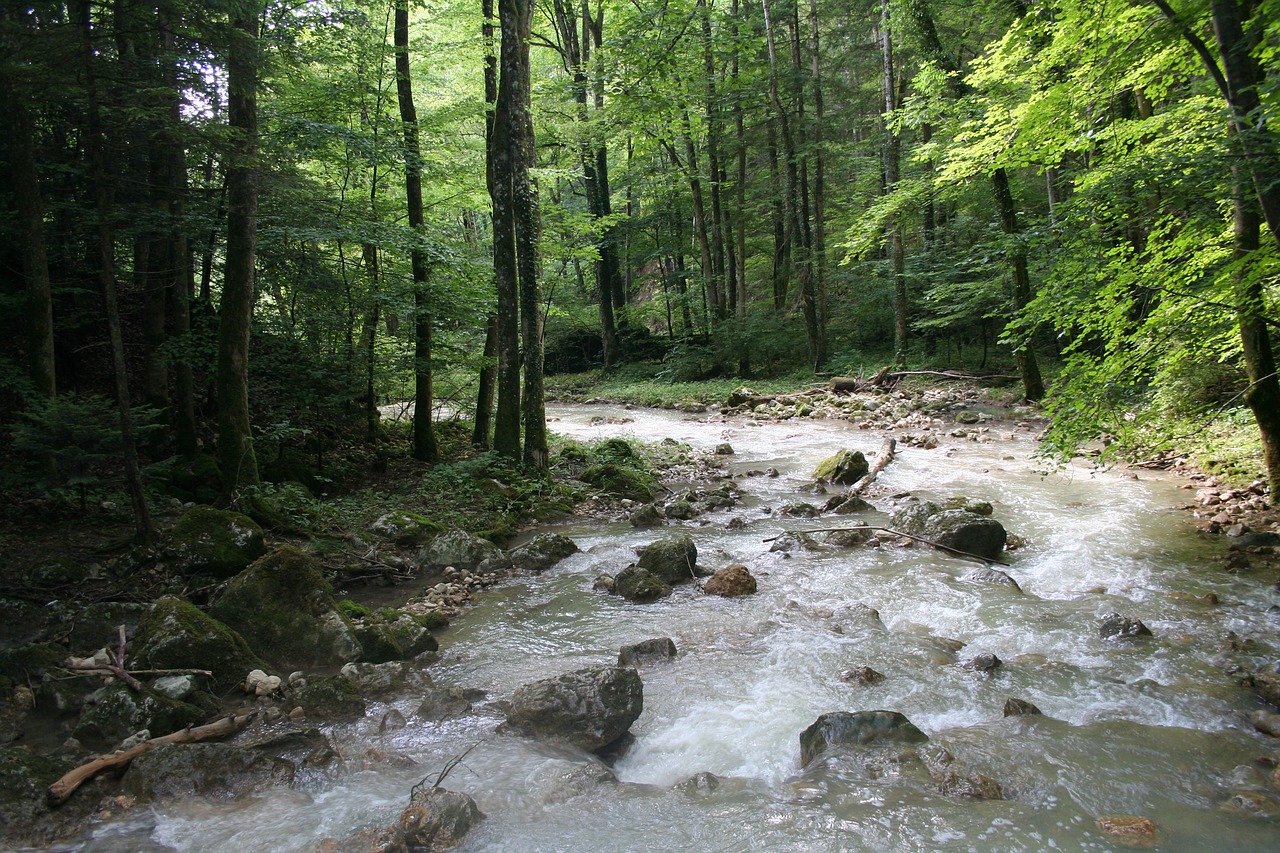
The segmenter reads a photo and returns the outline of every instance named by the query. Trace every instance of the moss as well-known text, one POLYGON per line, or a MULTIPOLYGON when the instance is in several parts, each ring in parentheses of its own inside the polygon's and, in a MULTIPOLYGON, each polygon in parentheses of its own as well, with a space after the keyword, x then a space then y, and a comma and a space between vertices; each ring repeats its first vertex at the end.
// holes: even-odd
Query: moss
POLYGON ((183 501, 207 504, 218 501, 221 485, 221 473, 215 457, 207 454, 198 454, 193 456, 176 458, 164 478, 164 488, 166 493, 183 501))
POLYGON ((447 627, 449 625, 449 621, 447 617, 437 611, 429 611, 414 617, 426 628, 429 629, 435 629, 447 627))
POLYGON ((226 691, 239 683, 248 671, 267 667, 265 663, 256 656, 242 636, 230 627, 204 613, 188 602, 174 596, 166 596, 156 601, 140 625, 133 645, 137 661, 150 668, 167 669, 204 669, 212 671, 215 688, 226 691))
POLYGON ((372 615, 373 611, 368 607, 348 599, 343 599, 337 602, 337 609, 345 616, 351 619, 365 618, 372 615))
MULTIPOLYGON (((48 786, 74 767, 69 761, 36 754, 24 749, 14 748, 0 748, 0 845, 7 849, 15 849, 5 845, 12 844, 16 847, 25 847, 28 842, 44 846, 52 842, 56 831, 57 817, 64 809, 51 813, 45 803, 45 792, 48 786)), ((71 821, 75 821, 75 814, 69 816, 71 821)))
POLYGON ((201 505, 189 510, 175 524, 171 534, 172 544, 183 569, 189 573, 205 573, 220 577, 230 577, 243 569, 266 552, 262 528, 248 516, 201 505))
POLYGON ((97 749, 109 749, 139 730, 146 729, 153 736, 163 736, 188 726, 202 723, 206 718, 205 711, 193 704, 169 698, 149 690, 138 695, 122 683, 117 682, 104 689, 96 702, 83 713, 73 732, 74 736, 86 746, 97 749))
POLYGON ((361 660, 368 663, 384 663, 404 659, 406 655, 404 650, 393 635, 388 630, 388 625, 376 620, 355 626, 355 634, 361 647, 361 660))
POLYGON ((38 684, 47 672, 61 667, 69 652, 64 646, 52 643, 32 643, 0 650, 0 676, 6 679, 13 684, 38 684))
POLYGON ((646 502, 653 499, 653 490, 650 478, 632 469, 610 463, 606 463, 589 467, 579 475, 579 479, 600 491, 617 497, 646 502))
POLYGON ((821 461, 815 469, 812 476, 816 480, 821 480, 846 485, 852 485, 868 473, 869 465, 862 452, 843 449, 836 454, 821 461))
POLYGON ((309 718, 326 720, 358 717, 364 714, 365 704, 356 687, 345 677, 333 677, 313 681, 297 691, 293 700, 304 709, 309 718))

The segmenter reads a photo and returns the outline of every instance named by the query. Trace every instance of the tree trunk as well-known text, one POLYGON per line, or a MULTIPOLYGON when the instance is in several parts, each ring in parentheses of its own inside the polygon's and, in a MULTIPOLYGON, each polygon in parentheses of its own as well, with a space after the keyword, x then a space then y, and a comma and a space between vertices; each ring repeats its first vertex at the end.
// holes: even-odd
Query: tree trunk
POLYGON ((256 251, 256 222, 258 203, 258 127, 257 104, 259 47, 259 19, 264 6, 257 0, 235 7, 227 63, 228 120, 235 142, 227 167, 227 213, 226 258, 219 321, 216 384, 218 419, 218 454, 223 482, 222 499, 229 503, 237 499, 241 490, 260 483, 251 430, 248 396, 248 357, 254 298, 256 251))
POLYGON ((825 215, 826 197, 824 134, 824 107, 819 28, 818 0, 810 0, 810 18, 812 45, 811 71, 814 105, 813 138, 814 161, 812 250, 813 262, 813 282, 816 304, 818 336, 821 346, 815 369, 819 369, 825 364, 827 356, 827 330, 826 279, 825 275, 826 255, 825 215))
MULTIPOLYGON (((1020 313, 1032 300, 1032 292, 1027 263, 1027 250, 1021 234, 1016 212, 1006 172, 1002 167, 991 173, 992 185, 1003 231, 1012 242, 1008 252, 1013 280, 1013 308, 1020 313)), ((1023 383, 1025 399, 1035 401, 1042 399, 1045 392, 1043 381, 1030 337, 1015 350, 1015 356, 1023 383)))
MULTIPOLYGON (((901 224, 895 215, 886 225, 893 292, 895 327, 894 344, 895 362, 900 368, 906 365, 909 342, 909 324, 903 236, 901 224)), ((882 59, 882 99, 886 118, 898 108, 894 55, 889 2, 882 0, 880 31, 882 59)), ((900 179, 900 157, 901 145, 898 134, 886 123, 883 127, 884 140, 883 147, 884 193, 888 195, 894 192, 900 179)))

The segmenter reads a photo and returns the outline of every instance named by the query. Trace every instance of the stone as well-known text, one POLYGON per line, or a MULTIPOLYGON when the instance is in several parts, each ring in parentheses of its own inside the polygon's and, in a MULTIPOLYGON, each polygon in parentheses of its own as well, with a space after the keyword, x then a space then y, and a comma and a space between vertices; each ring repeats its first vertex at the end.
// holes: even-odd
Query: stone
POLYGON ((1018 592, 1022 591, 1017 581, 1004 572, 988 567, 980 567, 969 570, 961 578, 963 582, 1001 585, 1009 587, 1018 592))
POLYGON ((444 526, 424 516, 401 510, 395 510, 381 516, 370 525, 369 531, 376 536, 403 547, 421 547, 446 530, 444 526))
POLYGON ((1152 847, 1160 843, 1160 835, 1154 822, 1147 817, 1128 815, 1105 815, 1095 819, 1095 824, 1099 832, 1113 842, 1125 847, 1138 848, 1152 847))
POLYGON ((499 547, 486 539, 482 539, 462 530, 455 529, 439 535, 420 549, 417 556, 418 565, 423 570, 429 572, 441 571, 450 566, 460 570, 480 571, 486 573, 511 567, 511 560, 499 547))
POLYGON ((409 806, 403 810, 396 825, 373 833, 371 838, 353 837, 340 847, 332 849, 353 850, 361 849, 383 853, 432 853, 458 846, 465 837, 484 816, 471 796, 434 787, 415 796, 409 806))
POLYGON ((714 575, 706 581, 703 588, 706 593, 726 597, 733 597, 754 594, 757 590, 757 582, 745 565, 733 564, 716 571, 714 575))
POLYGON ((720 456, 727 456, 734 455, 734 449, 730 443, 721 443, 716 445, 715 450, 715 455, 720 456))
POLYGON ((113 748, 128 736, 142 729, 148 729, 152 736, 162 736, 186 727, 204 723, 212 706, 200 707, 191 703, 176 700, 152 691, 137 693, 121 682, 114 681, 95 694, 81 715, 73 731, 73 736, 87 748, 102 751, 113 748))
POLYGON ((1031 702, 1017 698, 1008 698, 1004 706, 1003 711, 1003 717, 1029 715, 1042 715, 1041 710, 1031 702))
POLYGON ((219 690, 227 690, 239 683, 245 673, 253 669, 263 669, 267 666, 250 648, 245 639, 234 629, 207 615, 190 603, 174 596, 165 596, 155 601, 142 621, 130 650, 134 667, 142 669, 201 669, 213 672, 213 686, 219 690))
POLYGON ((171 532, 171 548, 179 568, 189 574, 206 574, 221 578, 231 577, 244 569, 266 553, 263 531, 260 525, 248 516, 207 506, 197 506, 186 512, 175 524, 171 532))
POLYGON ((537 573, 543 572, 580 550, 578 545, 571 538, 555 533, 544 533, 536 536, 528 542, 508 552, 508 556, 516 568, 537 573))
POLYGON ((845 497, 837 495, 828 503, 833 504, 830 508, 836 515, 843 515, 860 513, 869 511, 875 509, 871 504, 859 496, 845 497))
POLYGON ((162 744, 136 757, 130 764, 121 784, 122 791, 142 802, 178 798, 197 797, 213 800, 234 800, 283 784, 291 784, 297 768, 290 762, 254 749, 219 742, 175 745, 162 744))
POLYGON ((693 518, 697 515, 697 511, 692 503, 686 500, 676 500, 669 503, 664 507, 663 512, 666 518, 677 520, 688 520, 693 518))
POLYGON ((641 603, 652 602, 672 594, 672 587, 658 576, 646 570, 634 565, 624 569, 614 577, 611 592, 629 600, 641 603))
POLYGON ((281 688, 282 680, 279 676, 270 675, 259 669, 255 669, 248 673, 242 685, 242 690, 246 693, 258 697, 269 697, 281 688))
POLYGON ((945 509, 931 502, 913 500, 892 515, 890 525, 895 529, 955 550, 992 560, 998 559, 1008 540, 1008 535, 1003 526, 995 520, 961 508, 945 509))
POLYGON ((868 666, 859 666, 845 671, 840 675, 841 680, 860 686, 873 686, 884 681, 886 676, 868 666))
POLYGON ((964 669, 984 675, 990 675, 997 669, 1002 666, 1002 662, 996 655, 988 653, 982 653, 961 664, 964 669))
POLYGON ((626 734, 643 709, 643 684, 635 668, 597 667, 581 669, 521 686, 513 694, 507 716, 508 724, 516 730, 533 737, 567 744, 587 752, 599 752, 626 734))
POLYGON ((662 524, 663 516, 653 504, 647 503, 630 514, 629 521, 633 527, 644 528, 656 526, 662 524))
POLYGON ((364 715, 366 706, 355 685, 348 679, 342 676, 311 680, 293 693, 292 702, 303 708, 307 716, 313 719, 330 720, 343 720, 356 719, 364 715))
POLYGON ((779 514, 787 517, 806 518, 817 518, 821 513, 820 509, 812 504, 800 501, 785 504, 780 508, 779 514))
POLYGON ((956 413, 955 418, 956 422, 963 425, 973 425, 977 424, 981 421, 981 417, 978 413, 968 410, 962 410, 956 413))
POLYGON ((613 497, 645 502, 653 500, 654 494, 652 485, 648 478, 633 469, 612 463, 606 463, 590 466, 579 474, 578 478, 600 491, 613 497))
POLYGON ((691 579, 696 576, 697 549, 691 536, 682 534, 655 541, 640 550, 637 567, 650 573, 667 583, 671 584, 691 579))
POLYGON ((877 745, 912 745, 925 742, 929 739, 901 713, 887 710, 856 712, 833 712, 822 715, 800 734, 801 765, 806 768, 816 759, 833 750, 843 751, 877 745))
POLYGON ((1133 640, 1145 636, 1152 636, 1150 629, 1140 620, 1112 613, 1103 618, 1098 627, 1099 636, 1103 639, 1121 641, 1133 640))
POLYGON ((1259 698, 1273 706, 1280 707, 1280 673, 1263 671, 1256 671, 1249 678, 1250 685, 1259 698))
POLYGON ((338 610, 330 585, 317 559, 291 546, 285 546, 262 558, 230 581, 222 594, 209 609, 209 614, 240 633, 252 649, 280 671, 316 666, 338 666, 361 657, 361 645, 352 625, 338 610))
POLYGON ((824 542, 829 545, 845 548, 863 545, 870 541, 875 531, 865 524, 845 529, 830 531, 825 534, 824 542))
POLYGON ((64 757, 40 755, 22 748, 0 747, 0 847, 6 850, 23 849, 29 846, 47 847, 66 832, 59 832, 59 824, 66 822, 74 826, 76 821, 85 820, 84 806, 73 800, 56 810, 50 810, 45 801, 45 792, 49 785, 73 768, 75 763, 64 757), (62 809, 68 809, 69 813, 64 815, 62 809))
POLYGON ((473 705, 461 688, 431 688, 421 692, 422 698, 415 712, 415 718, 436 721, 442 721, 459 717, 471 711, 473 705))
POLYGON ((675 789, 687 794, 704 795, 712 793, 719 789, 722 783, 721 778, 711 772, 702 771, 676 784, 675 789))
POLYGON ((975 774, 971 776, 963 776, 954 772, 946 772, 939 781, 939 789, 941 794, 968 799, 995 800, 1003 799, 1002 789, 997 781, 981 774, 975 774))
POLYGON ((430 675, 418 665, 402 661, 380 663, 356 662, 345 664, 340 671, 341 676, 351 682, 360 696, 380 700, 387 700, 410 691, 419 692, 431 688, 433 683, 430 675))
POLYGON ((870 466, 863 453, 857 450, 842 449, 836 454, 821 461, 814 470, 812 476, 816 480, 820 480, 843 485, 853 485, 869 472, 870 466))
POLYGON ((677 654, 676 644, 669 637, 661 637, 646 640, 621 647, 618 660, 618 667, 634 667, 645 664, 663 661, 675 658, 677 654))

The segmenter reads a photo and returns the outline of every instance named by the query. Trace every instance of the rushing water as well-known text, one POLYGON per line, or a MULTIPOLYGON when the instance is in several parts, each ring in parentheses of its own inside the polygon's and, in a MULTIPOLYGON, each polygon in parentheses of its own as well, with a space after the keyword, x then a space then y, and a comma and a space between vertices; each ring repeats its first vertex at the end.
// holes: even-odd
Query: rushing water
POLYGON ((491 703, 448 723, 413 723, 414 696, 392 703, 411 720, 401 731, 377 732, 385 707, 373 708, 363 724, 334 732, 348 756, 374 748, 415 758, 417 768, 375 767, 301 789, 277 790, 234 803, 173 802, 97 828, 78 850, 302 851, 359 829, 393 823, 412 785, 473 745, 444 786, 471 794, 488 816, 460 848, 463 852, 804 851, 923 851, 1112 850, 1094 826, 1100 814, 1140 814, 1158 823, 1162 850, 1280 850, 1280 821, 1243 815, 1224 805, 1235 792, 1267 790, 1254 760, 1277 751, 1245 718, 1257 701, 1224 673, 1231 660, 1252 668, 1274 664, 1280 642, 1280 617, 1266 612, 1277 595, 1263 581, 1226 573, 1212 557, 1222 546, 1202 542, 1171 506, 1187 497, 1172 482, 1076 468, 1045 475, 1026 428, 994 426, 990 443, 948 438, 935 450, 904 447, 878 480, 884 493, 990 500, 998 520, 1024 541, 1007 570, 1025 591, 959 581, 972 564, 917 546, 770 553, 766 540, 784 530, 852 523, 851 517, 785 520, 772 511, 792 500, 824 501, 806 490, 815 462, 844 446, 874 452, 881 437, 838 421, 720 422, 672 413, 587 406, 552 407, 553 430, 578 437, 673 438, 705 449, 729 441, 744 502, 680 525, 694 536, 702 567, 745 563, 760 582, 756 596, 721 600, 687 584, 661 602, 639 606, 592 590, 592 580, 635 561, 635 548, 664 534, 619 523, 580 522, 556 528, 577 540, 583 551, 540 576, 519 576, 487 592, 440 637, 442 658, 431 670, 437 685, 481 688, 497 701, 528 681, 614 660, 621 645, 668 635, 680 650, 675 660, 642 668, 645 712, 631 729, 637 741, 613 768, 622 784, 567 789, 561 778, 591 760, 496 731, 501 718, 491 703), (951 754, 961 775, 983 774, 1000 782, 1005 799, 974 801, 943 795, 929 776, 906 765, 869 769, 847 762, 802 773, 797 735, 823 712, 899 710, 951 754), (1156 638, 1130 645, 1113 645, 1098 638, 1097 623, 1111 611, 1142 618, 1156 638), (838 676, 854 666, 870 666, 888 677, 873 687, 852 686, 838 676), (958 665, 979 653, 994 653, 1005 665, 987 679, 958 665), (1001 717, 1008 696, 1032 701, 1044 717, 1001 717), (1224 650, 1230 633, 1256 641, 1248 654, 1224 650), (704 770, 721 778, 718 788, 681 784, 704 770), (632 419, 624 424, 593 424, 599 415, 632 419), (1190 599, 1211 592, 1222 602, 1214 607, 1190 599), (867 619, 858 604, 878 609, 882 623, 867 619), (737 515, 749 524, 732 532, 726 523, 737 515), (748 475, 772 466, 778 477, 748 475))

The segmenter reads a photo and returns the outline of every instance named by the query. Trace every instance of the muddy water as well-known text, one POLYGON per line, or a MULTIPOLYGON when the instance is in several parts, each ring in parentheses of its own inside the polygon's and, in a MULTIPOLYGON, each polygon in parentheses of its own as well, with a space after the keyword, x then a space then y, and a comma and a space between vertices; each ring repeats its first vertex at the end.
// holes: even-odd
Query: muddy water
MULTIPOLYGON (((974 565, 928 549, 888 547, 772 553, 767 539, 783 531, 851 523, 851 518, 782 519, 775 510, 791 500, 825 501, 805 489, 815 462, 842 447, 875 451, 882 437, 833 420, 765 424, 596 406, 552 407, 553 430, 579 437, 673 438, 698 447, 732 444, 731 467, 746 495, 740 505, 685 522, 706 568, 744 562, 760 583, 757 595, 732 601, 704 595, 691 584, 656 604, 640 606, 591 591, 593 578, 623 569, 657 533, 601 521, 561 526, 584 550, 541 576, 519 577, 488 592, 441 637, 442 659, 431 671, 438 685, 481 688, 497 701, 530 680, 615 660, 620 645, 668 635, 681 651, 673 662, 642 668, 646 708, 632 730, 637 742, 613 768, 621 784, 568 788, 561 779, 590 760, 495 731, 501 718, 490 702, 460 720, 378 731, 386 706, 373 708, 363 724, 333 732, 349 756, 375 749, 414 758, 412 769, 377 764, 342 777, 231 804, 175 803, 97 829, 78 850, 308 851, 321 839, 393 822, 412 785, 472 746, 444 786, 472 794, 488 817, 462 846, 463 853, 555 851, 981 851, 1114 849, 1094 828, 1100 814, 1139 814, 1157 822, 1163 850, 1252 851, 1280 848, 1280 822, 1230 808, 1232 795, 1267 790, 1254 759, 1277 752, 1245 719, 1257 702, 1223 671, 1227 665, 1274 666, 1280 646, 1280 617, 1266 613, 1277 595, 1257 579, 1226 574, 1213 559, 1222 544, 1201 542, 1171 505, 1187 497, 1170 481, 1076 468, 1048 474, 1034 458, 1029 428, 993 426, 988 443, 947 438, 937 450, 904 449, 880 477, 881 492, 939 499, 960 495, 993 502, 996 518, 1027 544, 1009 555, 1008 571, 1024 592, 959 580, 974 565), (946 795, 916 763, 843 763, 802 773, 797 735, 823 712, 874 709, 900 710, 953 757, 952 771, 997 779, 1005 799, 974 801, 946 795), (1155 638, 1119 646, 1099 639, 1096 624, 1111 611, 1143 619, 1155 638), (839 673, 867 665, 888 677, 870 688, 845 683, 839 673), (986 652, 1005 662, 991 678, 975 675, 962 662, 986 652), (1034 702, 1045 716, 1002 718, 1009 696, 1034 702), (1231 633, 1256 643, 1247 653, 1226 648, 1231 633), (718 777, 718 786, 686 783, 704 771, 718 777), (1214 607, 1190 599, 1211 592, 1222 602, 1214 607), (593 424, 601 416, 627 423, 593 424), (730 532, 735 515, 748 523, 730 532), (773 467, 779 476, 750 475, 773 467)), ((391 704, 410 718, 417 701, 408 696, 391 704)), ((878 510, 892 509, 890 497, 877 497, 878 510)))

